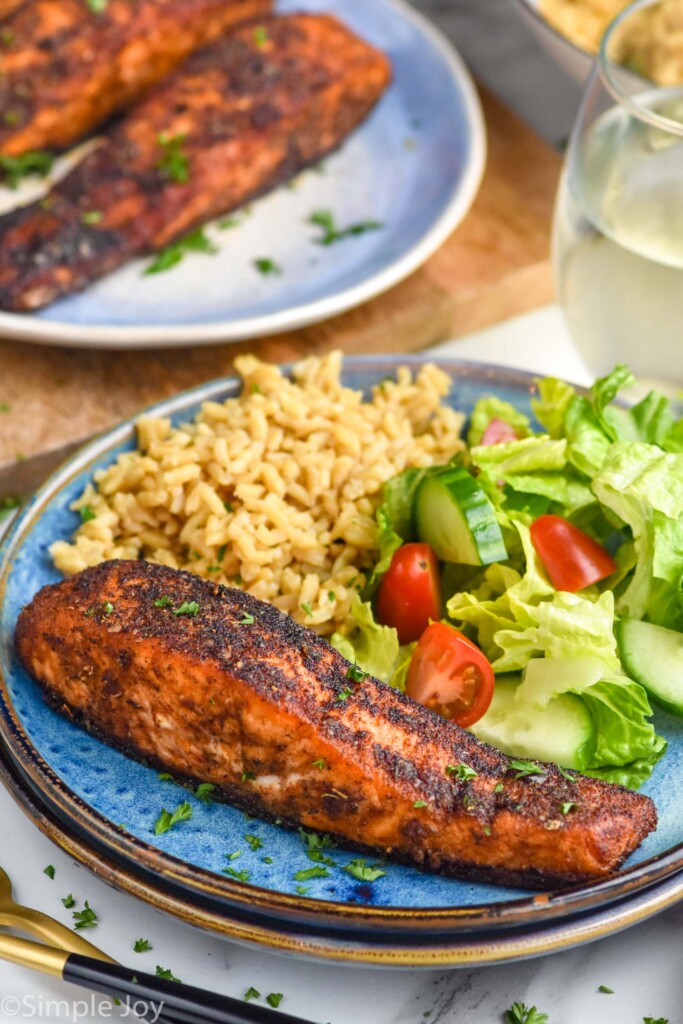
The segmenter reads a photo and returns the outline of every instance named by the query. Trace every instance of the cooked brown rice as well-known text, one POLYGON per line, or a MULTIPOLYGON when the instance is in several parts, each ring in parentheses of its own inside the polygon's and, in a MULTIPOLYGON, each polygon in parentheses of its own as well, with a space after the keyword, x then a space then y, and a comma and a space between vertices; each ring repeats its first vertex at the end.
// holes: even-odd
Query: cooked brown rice
POLYGON ((407 368, 373 388, 371 401, 340 383, 341 353, 300 361, 289 380, 274 366, 247 355, 234 362, 244 384, 241 395, 221 403, 205 402, 196 421, 174 428, 166 418, 141 418, 137 425, 138 450, 121 455, 111 467, 99 471, 73 508, 89 510, 71 543, 56 541, 50 550, 57 568, 69 575, 110 558, 145 559, 178 568, 242 589, 274 604, 323 635, 345 626, 352 597, 363 585, 377 555, 375 515, 383 483, 404 469, 447 462, 461 447, 462 415, 440 402, 450 389, 448 376, 432 364, 424 365, 414 378, 407 368))

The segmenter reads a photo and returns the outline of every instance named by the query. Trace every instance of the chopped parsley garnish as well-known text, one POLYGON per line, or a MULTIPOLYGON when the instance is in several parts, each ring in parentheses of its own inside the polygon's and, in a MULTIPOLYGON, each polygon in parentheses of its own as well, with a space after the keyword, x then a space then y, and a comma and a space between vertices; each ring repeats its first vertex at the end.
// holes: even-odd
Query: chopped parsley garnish
POLYGON ((330 877, 330 873, 326 867, 322 866, 314 866, 307 869, 302 869, 296 872, 293 876, 294 880, 299 882, 308 881, 315 878, 325 878, 330 877))
POLYGON ((108 0, 86 0, 86 4, 88 8, 91 12, 96 14, 100 14, 104 13, 106 9, 108 4, 108 0))
POLYGON ((142 953, 150 950, 153 948, 148 940, 143 938, 135 940, 133 947, 133 951, 137 953, 142 953))
POLYGON ((491 831, 491 826, 487 825, 483 827, 483 831, 486 836, 491 836, 492 830, 491 831))
POLYGON ((499 793, 503 792, 504 788, 504 784, 502 782, 495 785, 493 792, 495 793, 499 793))
POLYGON ((239 622, 239 624, 244 624, 248 625, 253 624, 255 620, 253 615, 245 613, 242 618, 239 622))
POLYGON ((154 826, 154 834, 159 835, 166 832, 177 824, 187 821, 192 817, 192 806, 185 800, 171 813, 164 808, 154 826))
POLYGON ((463 763, 456 765, 448 765, 446 768, 446 773, 461 781, 465 781, 477 777, 477 772, 469 766, 463 763))
POLYGON ((9 125, 14 125, 18 124, 21 120, 21 115, 16 111, 7 111, 3 113, 3 122, 9 125))
POLYGON ((195 791, 196 798, 205 803, 209 803, 212 799, 212 795, 216 787, 214 784, 208 783, 200 783, 195 791))
POLYGON ((164 152, 156 167, 171 181, 175 183, 185 183, 189 181, 189 158, 181 151, 186 138, 185 134, 177 134, 171 137, 166 133, 160 133, 156 139, 164 152))
POLYGON ((185 616, 195 617, 198 613, 200 609, 199 605, 195 600, 190 602, 184 602, 176 609, 174 609, 173 613, 176 617, 185 616))
POLYGON ((86 211, 81 215, 81 222, 86 225, 92 225, 97 224, 103 219, 103 213, 98 210, 92 210, 86 211))
POLYGON ((179 983, 181 983, 181 980, 173 975, 172 971, 169 969, 164 969, 158 965, 156 967, 156 976, 161 978, 179 983))
POLYGON ((96 515, 90 506, 84 506, 80 508, 79 512, 81 520, 84 524, 96 518, 96 515))
POLYGON ((154 601, 155 607, 161 608, 170 606, 172 602, 170 598, 166 595, 154 601))
POLYGON ((44 874, 48 876, 52 880, 54 880, 55 874, 55 869, 53 865, 48 865, 44 870, 44 874))
POLYGON ((572 782, 576 781, 576 775, 573 775, 558 765, 557 768, 561 775, 567 780, 572 782))
POLYGON ((10 413, 11 407, 9 402, 0 402, 0 413, 6 414, 10 413))
POLYGON ((361 882, 372 882, 381 877, 388 874, 375 865, 368 865, 365 859, 355 859, 341 869, 361 882))
POLYGON ((88 901, 85 901, 84 910, 80 911, 74 911, 72 916, 76 923, 73 928, 78 931, 97 926, 98 922, 97 914, 90 908, 88 901))
POLYGON ((6 185, 12 189, 16 189, 22 178, 28 175, 38 175, 44 177, 50 172, 54 162, 54 155, 48 151, 36 150, 27 152, 19 156, 0 155, 0 171, 6 185))
POLYGON ((505 1024, 547 1024, 548 1018, 547 1014, 539 1012, 535 1007, 527 1008, 525 1004, 520 1002, 515 1002, 506 1012, 504 1018, 505 1024))
POLYGON ((322 232, 315 242, 320 245, 328 246, 347 238, 361 235, 368 232, 381 229, 384 225, 380 222, 373 220, 362 221, 341 229, 336 224, 333 214, 328 210, 320 210, 314 212, 309 219, 310 223, 321 228, 322 232))
POLYGON ((310 887, 305 886, 301 885, 297 885, 295 888, 295 892, 300 895, 307 895, 310 891, 310 887))
POLYGON ((255 998, 260 998, 260 992, 251 985, 243 997, 245 1001, 249 1001, 255 998))
POLYGON ((283 993, 271 993, 266 996, 266 1001, 270 1006, 274 1008, 278 1008, 283 998, 283 993))
POLYGON ((171 774, 166 772, 158 773, 158 779, 162 781, 168 781, 175 782, 174 778, 171 774))
POLYGON ((466 810, 471 810, 475 805, 475 801, 473 797, 469 794, 464 794, 462 801, 463 805, 466 810))
POLYGON ((307 850, 313 850, 334 849, 337 845, 331 837, 325 834, 322 835, 314 831, 308 831, 301 826, 298 830, 304 845, 307 850))
POLYGON ((12 30, 7 29, 0 31, 0 42, 4 45, 10 46, 14 42, 15 38, 15 34, 12 30))
POLYGON ((328 602, 332 603, 336 600, 336 596, 334 592, 330 590, 327 594, 328 602))
POLYGON ((227 549, 227 545, 223 544, 218 550, 215 564, 207 567, 207 571, 212 572, 220 571, 222 562, 224 558, 227 549))
POLYGON ((516 778, 518 779, 529 776, 545 774, 545 769, 531 761, 523 759, 514 759, 510 761, 508 770, 516 772, 516 778))
POLYGON ((268 41, 268 34, 266 28, 262 26, 257 26, 253 32, 253 38, 255 45, 262 49, 268 41))
POLYGON ((570 811, 578 806, 575 802, 568 801, 561 804, 561 811, 562 815, 566 816, 570 811))
POLYGON ((413 808, 418 809, 419 809, 423 808, 427 806, 427 802, 423 800, 416 800, 413 804, 413 808))
POLYGON ((245 883, 249 881, 250 877, 250 871, 246 869, 239 871, 231 867, 222 868, 223 873, 241 882, 245 883))
POLYGON ((108 616, 112 614, 114 610, 114 605, 109 601, 105 601, 102 605, 102 613, 108 616))
POLYGON ((255 268, 264 276, 280 276, 282 273, 282 268, 273 260, 269 258, 256 258, 253 262, 255 268))
POLYGON ((607 986, 601 984, 598 988, 598 992, 605 994, 614 994, 614 990, 613 990, 607 986))
POLYGON ((313 611, 312 606, 310 602, 303 602, 300 607, 309 618, 313 615, 313 611))
POLYGON ((243 782, 250 781, 254 781, 256 778, 256 774, 252 771, 244 771, 241 778, 243 782))
POLYGON ((71 893, 69 895, 61 900, 61 901, 66 909, 72 909, 75 905, 75 899, 71 893))
POLYGON ((12 497, 8 496, 0 500, 0 519, 1 519, 14 509, 18 508, 21 504, 21 500, 17 497, 12 497))
POLYGON ((317 768, 321 770, 325 768, 326 762, 324 758, 320 758, 311 762, 312 766, 317 768))
POLYGON ((165 247, 145 270, 144 275, 150 275, 165 271, 178 264, 187 252, 199 252, 209 254, 214 254, 219 250, 207 237, 202 227, 197 230, 165 247))
POLYGON ((336 698, 337 701, 342 702, 352 695, 352 691, 348 688, 344 688, 339 692, 337 693, 336 698))
POLYGON ((353 664, 347 669, 345 677, 349 680, 360 683, 366 679, 367 675, 357 664, 353 664))
POLYGON ((256 852, 262 848, 263 842, 261 838, 255 834, 247 833, 244 837, 252 852, 256 852))
POLYGON ((659 1018, 655 1019, 651 1017, 643 1017, 643 1024, 669 1024, 669 1020, 664 1018, 659 1018))
POLYGON ((233 861, 240 858, 242 855, 242 851, 236 851, 226 856, 228 860, 233 861))
POLYGON ((274 862, 272 857, 269 856, 265 856, 261 858, 262 862, 269 865, 273 863, 274 862))

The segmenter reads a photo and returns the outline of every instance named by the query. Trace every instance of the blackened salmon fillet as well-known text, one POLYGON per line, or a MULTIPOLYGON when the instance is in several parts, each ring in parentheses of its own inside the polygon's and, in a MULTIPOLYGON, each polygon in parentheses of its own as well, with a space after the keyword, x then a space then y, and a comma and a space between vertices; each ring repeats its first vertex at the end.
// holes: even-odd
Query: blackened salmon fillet
POLYGON ((340 840, 426 869, 462 877, 530 887, 562 887, 600 878, 615 870, 657 824, 653 802, 624 788, 585 777, 568 778, 552 764, 538 764, 543 773, 520 777, 509 758, 393 688, 370 677, 358 678, 349 663, 323 640, 270 605, 188 573, 140 561, 110 561, 42 589, 19 616, 15 639, 17 654, 52 706, 112 746, 189 782, 212 782, 219 797, 254 814, 330 833, 340 840))
POLYGON ((33 310, 82 287, 137 255, 158 250, 211 218, 234 209, 278 185, 338 147, 371 110, 391 79, 387 59, 329 16, 293 15, 269 18, 238 28, 225 38, 192 56, 181 69, 159 86, 131 113, 44 199, 0 218, 0 309, 33 310))
POLYGON ((0 76, 0 155, 17 156, 30 150, 65 149, 92 131, 102 121, 134 102, 145 90, 160 81, 194 50, 206 45, 243 20, 270 14, 273 0, 79 0, 25 0, 20 4, 0 0, 0 56, 3 72, 0 76))

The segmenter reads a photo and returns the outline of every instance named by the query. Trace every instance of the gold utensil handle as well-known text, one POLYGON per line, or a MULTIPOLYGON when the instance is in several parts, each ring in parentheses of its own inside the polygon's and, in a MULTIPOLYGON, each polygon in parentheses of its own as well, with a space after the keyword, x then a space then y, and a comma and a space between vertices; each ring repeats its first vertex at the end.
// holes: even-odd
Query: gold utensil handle
POLYGON ((0 959, 22 966, 38 970, 54 977, 61 978, 69 952, 42 945, 17 937, 0 933, 0 959))
POLYGON ((47 915, 39 911, 13 904, 11 909, 0 910, 0 926, 19 928, 47 942, 51 946, 112 963, 116 962, 83 937, 47 915))

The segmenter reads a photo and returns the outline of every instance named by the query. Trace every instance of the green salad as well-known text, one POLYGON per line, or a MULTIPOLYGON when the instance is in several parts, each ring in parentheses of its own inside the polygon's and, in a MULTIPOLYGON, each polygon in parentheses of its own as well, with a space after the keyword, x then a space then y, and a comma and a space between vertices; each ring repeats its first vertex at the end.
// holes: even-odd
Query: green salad
POLYGON ((553 377, 541 380, 531 406, 539 431, 522 411, 493 396, 479 400, 470 419, 467 450, 448 466, 406 471, 387 483, 377 517, 380 556, 365 593, 353 603, 354 629, 347 635, 334 635, 332 644, 361 670, 402 689, 514 757, 555 761, 561 766, 635 788, 644 782, 667 747, 653 726, 651 701, 676 714, 683 714, 683 426, 665 397, 653 392, 631 408, 614 401, 621 389, 635 382, 628 369, 620 365, 608 376, 596 382, 587 396, 553 377))

